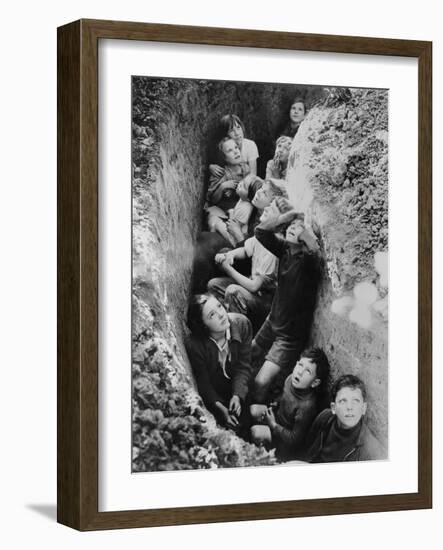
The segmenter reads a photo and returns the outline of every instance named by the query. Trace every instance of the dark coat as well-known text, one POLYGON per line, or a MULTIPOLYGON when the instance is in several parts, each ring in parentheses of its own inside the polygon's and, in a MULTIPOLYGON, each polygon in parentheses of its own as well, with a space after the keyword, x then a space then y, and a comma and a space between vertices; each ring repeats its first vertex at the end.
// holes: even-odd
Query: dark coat
POLYGON ((319 260, 317 254, 309 249, 303 244, 292 244, 270 231, 257 227, 255 231, 255 236, 263 246, 279 259, 277 283, 277 290, 274 297, 269 318, 274 333, 278 336, 282 336, 287 338, 304 340, 308 337, 316 303, 317 292, 320 276, 319 260))
MULTIPOLYGON (((306 441, 307 445, 307 452, 303 458, 309 462, 316 462, 318 456, 322 450, 326 442, 332 426, 334 422, 336 423, 337 419, 330 409, 326 409, 319 414, 312 425, 306 441)), ((355 443, 350 451, 349 450, 341 457, 340 461, 357 461, 378 460, 386 458, 386 454, 379 443, 369 430, 363 418, 360 432, 355 443)))
POLYGON ((230 378, 226 378, 219 363, 217 345, 208 337, 199 338, 192 336, 185 342, 188 355, 197 384, 199 393, 208 409, 213 410, 217 400, 226 406, 233 395, 238 395, 243 402, 247 394, 252 375, 251 360, 252 326, 249 320, 243 314, 229 313, 231 338, 229 343, 230 357, 226 363, 226 372, 230 378))

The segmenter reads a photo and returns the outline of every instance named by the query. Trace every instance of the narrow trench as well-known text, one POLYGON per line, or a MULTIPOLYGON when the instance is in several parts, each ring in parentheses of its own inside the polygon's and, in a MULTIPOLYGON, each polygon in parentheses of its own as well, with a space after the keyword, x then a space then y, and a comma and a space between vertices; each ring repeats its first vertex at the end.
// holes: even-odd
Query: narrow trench
MULTIPOLYGON (((236 112, 244 122, 248 137, 254 138, 259 150, 258 176, 264 177, 265 163, 273 156, 274 140, 284 107, 294 96, 301 96, 311 105, 319 104, 326 93, 322 88, 287 85, 235 83, 152 79, 140 77, 133 80, 133 405, 133 471, 151 471, 267 464, 275 463, 268 453, 217 427, 212 417, 203 407, 196 392, 183 343, 187 304, 192 288, 192 261, 196 241, 201 230, 207 165, 212 161, 211 153, 217 122, 224 113, 236 112)), ((349 372, 360 375, 372 372, 364 377, 377 405, 368 419, 374 434, 387 447, 387 341, 385 324, 377 319, 370 332, 332 313, 331 304, 336 297, 337 277, 344 261, 333 249, 341 229, 319 200, 314 200, 308 214, 321 234, 324 269, 310 341, 324 348, 330 359, 334 374, 349 372)), ((305 135, 299 138, 309 140, 309 151, 300 150, 293 154, 292 181, 311 193, 309 162, 299 156, 312 156, 312 143, 324 130, 325 111, 316 107, 306 120, 305 135)))

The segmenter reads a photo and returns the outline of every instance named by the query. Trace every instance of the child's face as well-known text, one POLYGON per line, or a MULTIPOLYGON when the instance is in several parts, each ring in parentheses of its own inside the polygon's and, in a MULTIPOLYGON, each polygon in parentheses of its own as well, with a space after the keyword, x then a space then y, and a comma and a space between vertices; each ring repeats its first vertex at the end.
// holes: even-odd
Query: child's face
POLYGON ((291 121, 298 124, 299 123, 304 119, 305 115, 305 108, 303 103, 301 102, 297 102, 292 105, 290 110, 289 117, 291 121))
POLYGON ((232 128, 228 133, 228 137, 235 140, 237 143, 241 143, 241 142, 244 137, 243 129, 242 129, 241 125, 236 122, 235 122, 232 128))
POLYGON ((226 310, 220 302, 216 298, 212 297, 204 303, 202 310, 202 319, 203 323, 208 329, 210 333, 220 333, 226 331, 229 326, 229 319, 226 310))
POLYGON ((241 155, 239 147, 233 139, 231 139, 224 142, 222 146, 223 153, 225 158, 225 163, 228 165, 236 165, 240 164, 241 160, 241 155))
POLYGON ((350 429, 357 425, 362 417, 366 412, 367 404, 364 400, 361 390, 358 388, 344 387, 338 391, 334 402, 331 403, 331 410, 336 415, 340 427, 346 429, 350 429))
POLYGON ((275 159, 280 162, 284 164, 288 161, 289 154, 291 145, 287 142, 283 142, 276 145, 275 154, 275 159))
POLYGON ((269 184, 265 182, 260 189, 258 189, 254 196, 252 201, 251 201, 254 206, 260 210, 262 210, 271 204, 273 197, 269 184))
POLYGON ((296 219, 291 224, 286 231, 286 236, 285 236, 287 241, 294 244, 299 242, 299 237, 303 232, 305 228, 302 220, 296 219))
POLYGON ((317 387, 320 381, 317 377, 317 368, 315 363, 310 359, 303 356, 296 364, 293 370, 291 377, 292 386, 296 389, 303 389, 312 388, 317 387))

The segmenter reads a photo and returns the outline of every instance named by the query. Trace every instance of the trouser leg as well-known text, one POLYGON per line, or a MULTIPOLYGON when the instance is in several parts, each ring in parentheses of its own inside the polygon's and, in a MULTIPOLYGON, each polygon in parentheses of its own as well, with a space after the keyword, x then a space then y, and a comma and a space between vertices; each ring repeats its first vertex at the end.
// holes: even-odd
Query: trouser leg
POLYGON ((212 293, 220 301, 224 303, 225 301, 225 293, 227 288, 232 284, 233 280, 229 277, 218 277, 211 279, 208 283, 208 291, 212 293))

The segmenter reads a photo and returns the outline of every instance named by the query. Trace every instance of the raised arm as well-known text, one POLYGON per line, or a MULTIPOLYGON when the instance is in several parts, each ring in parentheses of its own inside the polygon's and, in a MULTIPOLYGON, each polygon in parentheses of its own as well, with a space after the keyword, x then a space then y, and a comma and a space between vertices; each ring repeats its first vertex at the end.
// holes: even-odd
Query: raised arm
POLYGON ((281 224, 281 214, 276 202, 277 201, 273 201, 270 206, 266 207, 261 216, 259 225, 255 228, 255 236, 259 242, 273 254, 277 257, 281 257, 286 247, 285 240, 275 234, 278 228, 281 224))
POLYGON ((286 247, 284 239, 278 236, 272 231, 268 229, 262 229, 261 224, 255 228, 255 236, 260 243, 268 250, 278 258, 281 257, 286 247))

